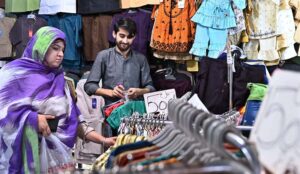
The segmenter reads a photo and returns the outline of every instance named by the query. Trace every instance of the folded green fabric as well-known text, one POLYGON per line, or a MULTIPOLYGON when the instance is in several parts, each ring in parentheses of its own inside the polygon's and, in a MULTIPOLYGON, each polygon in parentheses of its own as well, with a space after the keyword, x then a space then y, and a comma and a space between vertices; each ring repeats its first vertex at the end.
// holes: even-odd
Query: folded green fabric
POLYGON ((250 91, 250 94, 247 100, 257 100, 262 101, 267 91, 267 85, 259 83, 249 83, 248 82, 247 87, 250 91))
POLYGON ((5 3, 5 12, 9 13, 20 12, 25 12, 38 10, 40 6, 40 0, 6 0, 5 3))
POLYGON ((129 117, 135 112, 137 112, 142 115, 142 114, 146 113, 146 108, 144 102, 145 101, 130 101, 128 102, 113 110, 113 111, 110 115, 106 120, 108 122, 112 129, 118 129, 119 126, 121 122, 121 118, 125 117, 129 117))

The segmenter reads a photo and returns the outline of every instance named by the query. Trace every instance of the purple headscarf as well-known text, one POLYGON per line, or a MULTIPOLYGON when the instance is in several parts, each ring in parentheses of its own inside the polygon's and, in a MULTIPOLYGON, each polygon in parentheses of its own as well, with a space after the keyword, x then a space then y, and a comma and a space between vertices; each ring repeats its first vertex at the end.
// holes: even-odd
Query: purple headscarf
MULTIPOLYGON (((38 123, 37 118, 38 113, 53 115, 59 118, 59 125, 56 133, 51 133, 62 145, 71 149, 75 143, 78 120, 80 114, 64 80, 64 75, 61 68, 56 69, 52 69, 46 66, 42 63, 49 47, 55 40, 60 39, 65 41, 65 34, 61 31, 52 27, 42 27, 36 33, 29 42, 23 54, 23 57, 7 64, 0 70, 0 163, 0 173, 40 173, 41 169, 39 145, 42 137, 38 132, 38 123)), ((46 138, 48 152, 57 148, 51 140, 46 138)))

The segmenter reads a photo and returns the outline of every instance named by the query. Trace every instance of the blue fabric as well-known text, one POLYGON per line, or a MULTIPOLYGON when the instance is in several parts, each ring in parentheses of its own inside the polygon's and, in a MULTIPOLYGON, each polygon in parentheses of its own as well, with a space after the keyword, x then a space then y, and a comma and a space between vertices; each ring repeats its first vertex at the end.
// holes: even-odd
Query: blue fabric
POLYGON ((247 101, 246 107, 246 111, 245 111, 242 123, 242 125, 251 126, 253 126, 254 123, 259 109, 261 104, 261 101, 255 100, 251 100, 247 101))
POLYGON ((198 56, 206 56, 206 49, 208 49, 209 50, 208 57, 213 58, 218 58, 219 56, 225 48, 226 44, 227 34, 227 30, 225 29, 215 29, 206 27, 199 24, 197 24, 196 29, 195 41, 189 53, 198 56))
POLYGON ((49 26, 52 26, 57 28, 63 31, 66 35, 66 46, 64 54, 63 66, 67 68, 74 68, 78 69, 81 65, 82 56, 81 49, 82 43, 81 39, 82 25, 82 19, 80 15, 76 14, 64 14, 62 15, 58 15, 44 16, 44 17, 47 21, 49 26))
POLYGON ((105 168, 107 169, 111 169, 113 166, 114 158, 118 155, 124 152, 133 150, 140 149, 147 147, 150 147, 154 145, 154 144, 148 141, 140 141, 135 143, 123 145, 118 147, 113 151, 111 153, 107 161, 105 168))
MULTIPOLYGON (((231 28, 236 26, 235 15, 232 8, 231 4, 231 0, 203 0, 201 5, 194 16, 193 16, 191 20, 196 23, 210 28, 221 29, 226 29, 231 28)), ((246 6, 245 0, 233 0, 234 4, 241 10, 245 8, 246 6)))

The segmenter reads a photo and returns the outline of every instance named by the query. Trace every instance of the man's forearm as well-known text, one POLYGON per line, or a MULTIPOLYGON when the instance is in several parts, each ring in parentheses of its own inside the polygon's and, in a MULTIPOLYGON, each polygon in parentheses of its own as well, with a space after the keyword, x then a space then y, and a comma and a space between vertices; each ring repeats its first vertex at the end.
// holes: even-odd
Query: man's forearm
POLYGON ((149 93, 150 91, 150 89, 148 88, 140 88, 139 94, 137 95, 141 96, 146 93, 149 93))
POLYGON ((113 90, 110 89, 98 88, 95 93, 96 95, 109 97, 113 97, 113 90))

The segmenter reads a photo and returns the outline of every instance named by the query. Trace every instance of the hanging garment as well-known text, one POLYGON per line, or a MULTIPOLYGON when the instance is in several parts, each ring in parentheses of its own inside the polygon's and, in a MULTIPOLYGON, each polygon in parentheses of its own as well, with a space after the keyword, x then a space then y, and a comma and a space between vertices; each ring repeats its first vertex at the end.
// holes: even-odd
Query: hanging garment
POLYGON ((98 170, 105 171, 105 169, 106 163, 107 163, 111 153, 118 147, 122 145, 128 144, 136 142, 141 142, 146 138, 142 136, 131 135, 127 135, 121 134, 117 137, 116 143, 107 150, 100 156, 97 159, 93 165, 93 167, 92 167, 94 171, 100 171, 98 170))
POLYGON ((66 68, 78 68, 80 67, 82 62, 81 61, 82 56, 81 51, 82 43, 81 38, 82 26, 82 22, 81 15, 75 14, 59 14, 61 15, 57 15, 47 16, 45 17, 48 22, 48 25, 51 26, 55 27, 61 30, 65 33, 66 33, 66 46, 64 54, 63 66, 66 68))
MULTIPOLYGON (((227 37, 228 33, 227 29, 230 28, 237 27, 234 11, 232 10, 231 1, 229 0, 224 1, 212 0, 206 0, 202 2, 200 7, 192 18, 191 20, 197 24, 195 40, 193 46, 189 52, 194 55, 201 57, 206 55, 206 50, 209 49, 208 57, 213 58, 217 58, 224 49, 226 45, 227 37)), ((234 5, 242 11, 245 7, 245 0, 233 0, 234 5)), ((240 24, 238 27, 241 27, 240 24)))
POLYGON ((250 91, 250 94, 247 100, 246 106, 246 110, 243 116, 242 125, 253 126, 254 123, 262 101, 267 91, 267 85, 263 84, 255 83, 249 83, 248 82, 247 87, 250 91))
POLYGON ((38 29, 44 26, 48 26, 47 21, 46 21, 41 17, 37 15, 36 15, 34 19, 30 18, 29 19, 27 15, 20 15, 22 16, 18 17, 13 27, 10 32, 9 37, 10 35, 10 40, 13 46, 16 50, 16 58, 20 58, 23 54, 23 52, 29 40, 38 29))
POLYGON ((108 12, 112 12, 119 11, 120 9, 119 0, 78 0, 78 13, 81 14, 91 14, 108 12))
POLYGON ((105 117, 109 117, 110 115, 113 111, 114 110, 125 103, 123 102, 125 101, 121 100, 113 104, 108 105, 110 106, 105 106, 103 109, 103 110, 105 117))
POLYGON ((40 5, 40 0, 5 0, 5 11, 8 13, 25 12, 38 10, 40 5))
POLYGON ((166 0, 162 2, 161 1, 160 5, 154 8, 152 13, 152 17, 155 21, 152 33, 150 46, 154 49, 159 51, 168 52, 188 52, 191 47, 193 40, 194 40, 195 26, 193 22, 191 22, 190 17, 193 16, 196 11, 196 8, 194 0, 185 0, 184 7, 180 8, 178 0, 166 0))
POLYGON ((226 45, 227 34, 227 30, 223 29, 216 29, 205 27, 201 25, 197 24, 196 28, 196 32, 195 41, 189 53, 200 57, 205 56, 206 56, 207 49, 209 50, 208 55, 208 57, 213 58, 218 58, 218 57, 224 49, 226 45))
MULTIPOLYGON (((210 112, 217 114, 221 114, 228 111, 229 105, 229 86, 227 78, 227 66, 226 61, 216 59, 204 58, 200 62, 200 70, 197 74, 196 80, 196 84, 194 90, 198 95, 201 100, 210 112)), ((234 63, 236 71, 233 75, 233 106, 237 109, 245 105, 249 92, 246 87, 248 82, 259 83, 265 83, 265 66, 260 66, 248 65, 244 63, 238 61, 234 63)))
MULTIPOLYGON (((290 0, 289 5, 295 9, 295 14, 294 18, 295 18, 296 31, 294 36, 295 42, 300 43, 300 1, 298 0, 290 0)), ((298 56, 300 56, 300 48, 298 51, 298 56)))
POLYGON ((160 0, 141 0, 143 1, 139 0, 120 0, 120 6, 122 9, 133 8, 141 7, 147 5, 158 5, 160 2, 160 0))
POLYGON ((234 1, 232 1, 232 7, 233 9, 236 22, 236 26, 234 28, 230 28, 228 29, 229 35, 234 35, 241 32, 246 29, 245 24, 245 20, 243 12, 243 10, 239 8, 235 5, 234 1))
POLYGON ((280 55, 280 60, 286 60, 295 57, 297 54, 295 49, 294 48, 295 39, 294 41, 295 29, 295 24, 293 15, 291 7, 289 4, 289 0, 282 0, 280 4, 279 9, 277 20, 277 32, 279 35, 276 40, 277 44, 277 49, 280 55))
POLYGON ((3 58, 13 57, 12 56, 12 46, 11 42, 9 38, 9 33, 11 30, 16 20, 15 18, 3 17, 5 18, 0 18, 0 59, 3 58))
POLYGON ((5 0, 0 0, 0 8, 4 8, 5 6, 5 0))
POLYGON ((118 129, 121 122, 121 118, 126 117, 127 117, 131 116, 134 112, 138 112, 141 115, 147 112, 145 106, 144 101, 130 101, 115 109, 106 120, 108 122, 112 129, 116 130, 118 129))
POLYGON ((249 42, 245 43, 243 48, 248 59, 253 60, 275 61, 276 61, 277 63, 280 57, 277 50, 276 49, 276 37, 269 37, 271 38, 261 39, 250 39, 249 42))
POLYGON ((156 58, 167 60, 192 60, 193 56, 186 52, 182 53, 175 53, 159 51, 153 51, 153 56, 156 58))
POLYGON ((133 41, 131 48, 134 50, 139 52, 146 56, 147 56, 147 50, 150 40, 152 30, 153 26, 153 22, 151 20, 151 13, 141 10, 129 10, 124 12, 115 14, 113 17, 109 30, 108 34, 108 38, 110 43, 115 44, 115 39, 114 39, 112 34, 114 30, 113 29, 114 24, 120 19, 123 18, 129 18, 133 20, 136 24, 137 28, 137 32, 134 40, 133 41))
MULTIPOLYGON (((141 141, 133 143, 130 144, 126 144, 118 147, 111 152, 109 157, 105 166, 106 169, 110 169, 113 168, 114 164, 114 161, 116 157, 124 152, 132 150, 135 150, 143 148, 147 148, 152 147, 152 150, 154 145, 154 144, 148 141, 141 141)), ((154 147, 154 149, 157 149, 159 147, 154 147)))
POLYGON ((231 45, 237 45, 239 44, 241 40, 242 32, 245 31, 246 27, 245 23, 245 19, 244 15, 243 10, 239 9, 234 3, 233 1, 232 3, 232 7, 234 12, 236 23, 236 27, 228 29, 229 35, 229 40, 231 45))
POLYGON ((108 36, 109 30, 112 20, 112 15, 98 14, 96 15, 86 15, 82 16, 83 28, 83 43, 84 59, 87 61, 94 61, 96 58, 98 52, 106 49, 109 48, 108 36))
POLYGON ((41 0, 40 3, 39 14, 48 15, 53 15, 61 12, 64 13, 76 13, 76 0, 65 0, 61 1, 47 0, 41 0))
MULTIPOLYGON (((199 24, 205 27, 217 29, 226 29, 234 27, 236 27, 236 23, 234 11, 232 10, 231 1, 231 0, 220 1, 218 0, 203 0, 201 5, 194 16, 193 16, 191 20, 198 24, 199 24)), ((236 6, 238 8, 241 10, 245 8, 246 6, 245 0, 233 0, 233 2, 236 6)))
POLYGON ((247 14, 249 18, 249 24, 250 28, 249 35, 250 39, 258 39, 269 38, 278 35, 277 30, 276 32, 277 22, 277 17, 279 8, 280 0, 262 0, 258 1, 254 0, 249 0, 250 2, 247 9, 247 14))
POLYGON ((192 86, 190 78, 186 75, 181 73, 174 73, 174 75, 176 79, 174 80, 167 79, 165 78, 165 74, 152 74, 153 81, 155 89, 159 91, 160 90, 165 90, 174 88, 176 92, 176 96, 179 98, 185 94, 187 92, 192 90, 192 86))

